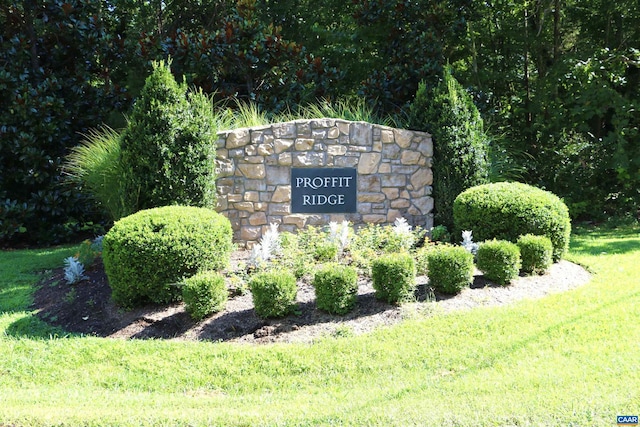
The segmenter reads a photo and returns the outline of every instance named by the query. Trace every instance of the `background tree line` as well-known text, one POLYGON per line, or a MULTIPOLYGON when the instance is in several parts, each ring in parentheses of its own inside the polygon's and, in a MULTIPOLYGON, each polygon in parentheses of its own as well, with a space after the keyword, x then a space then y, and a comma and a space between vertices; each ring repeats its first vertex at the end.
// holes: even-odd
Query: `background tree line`
POLYGON ((362 98, 382 117, 392 116, 397 124, 434 132, 427 120, 417 124, 411 111, 420 83, 427 95, 443 80, 445 67, 472 96, 491 137, 491 174, 494 179, 517 179, 552 191, 564 198, 575 218, 600 220, 611 215, 636 215, 640 196, 639 92, 640 67, 640 5, 634 0, 607 2, 600 0, 490 0, 482 2, 467 0, 367 0, 359 2, 294 0, 46 0, 0 1, 0 241, 52 242, 61 240, 102 219, 92 203, 72 187, 65 186, 60 163, 88 130, 104 123, 120 128, 151 69, 152 61, 171 58, 176 79, 201 88, 218 100, 234 98, 253 101, 267 112, 289 111, 322 98, 335 100, 350 96, 362 98))

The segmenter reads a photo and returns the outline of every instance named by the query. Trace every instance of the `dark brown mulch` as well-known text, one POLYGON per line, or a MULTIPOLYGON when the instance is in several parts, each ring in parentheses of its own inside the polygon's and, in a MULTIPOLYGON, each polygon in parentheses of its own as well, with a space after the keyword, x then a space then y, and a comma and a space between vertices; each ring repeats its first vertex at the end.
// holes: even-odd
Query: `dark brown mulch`
POLYGON ((344 316, 331 315, 316 308, 312 285, 299 281, 296 313, 281 319, 260 319, 255 313, 250 293, 242 294, 232 290, 226 309, 200 322, 193 321, 185 311, 182 303, 165 306, 151 305, 129 311, 122 310, 112 302, 110 289, 102 264, 98 262, 86 272, 88 278, 75 285, 66 284, 62 267, 54 271, 41 284, 34 296, 34 307, 41 319, 68 332, 103 337, 131 339, 164 339, 230 341, 253 343, 286 342, 311 342, 323 336, 340 333, 363 333, 383 325, 394 324, 411 315, 439 310, 444 311, 491 305, 505 304, 524 298, 536 298, 554 292, 570 289, 588 281, 590 275, 577 265, 563 261, 554 265, 548 275, 518 278, 509 287, 499 287, 485 280, 483 276, 477 274, 473 286, 454 297, 434 293, 429 287, 426 277, 419 277, 415 303, 398 307, 376 300, 370 281, 360 280, 358 298, 355 310, 344 316))

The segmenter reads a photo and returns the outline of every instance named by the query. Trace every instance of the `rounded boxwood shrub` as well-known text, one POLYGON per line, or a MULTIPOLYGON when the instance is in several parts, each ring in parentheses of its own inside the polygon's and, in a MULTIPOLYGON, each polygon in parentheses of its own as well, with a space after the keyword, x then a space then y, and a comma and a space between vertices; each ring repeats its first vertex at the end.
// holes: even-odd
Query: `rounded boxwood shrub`
POLYGON ((282 270, 275 270, 258 273, 251 277, 249 284, 251 291, 256 313, 259 317, 267 318, 272 317, 282 317, 292 312, 295 307, 295 301, 297 293, 297 286, 296 279, 291 271, 286 269, 282 270))
POLYGON ((231 225, 228 219, 212 210, 204 208, 177 206, 168 206, 141 211, 117 221, 103 239, 103 261, 114 301, 125 308, 130 308, 151 302, 161 304, 179 300, 181 295, 180 289, 176 284, 184 278, 205 270, 219 270, 228 265, 233 246, 231 225))
POLYGON ((454 202, 454 218, 456 230, 472 230, 475 238, 479 241, 494 239, 508 240, 515 243, 520 235, 529 234, 543 235, 548 237, 553 245, 553 260, 557 261, 567 252, 571 230, 571 225, 567 206, 558 197, 551 193, 525 184, 503 182, 483 185, 470 188, 459 195, 454 202))
POLYGON ((522 264, 521 269, 524 274, 544 274, 550 267, 552 263, 553 249, 553 245, 548 237, 528 234, 519 237, 517 244, 520 250, 522 264))
POLYGON ((195 320, 201 320, 213 313, 223 310, 226 304, 228 297, 228 292, 224 281, 224 277, 218 272, 214 271, 204 271, 184 280, 182 286, 182 297, 185 304, 185 311, 195 320))
POLYGON ((520 250, 516 244, 505 240, 493 240, 484 242, 479 245, 477 255, 477 266, 484 274, 486 278, 502 286, 509 284, 512 280, 518 276, 521 267, 520 250))
POLYGON ((357 296, 358 287, 357 280, 357 270, 353 267, 342 265, 335 263, 329 263, 321 267, 314 275, 313 284, 315 291, 317 307, 330 313, 343 315, 349 312, 355 307, 357 296))
POLYGON ((474 258, 472 254, 463 247, 457 246, 442 245, 429 252, 427 256, 428 268, 428 276, 430 284, 437 290, 446 294, 457 294, 463 289, 471 284, 473 280, 474 264, 474 258))
POLYGON ((373 260, 371 265, 372 281, 376 298, 393 304, 401 302, 410 298, 415 289, 416 268, 414 259, 408 253, 402 253, 398 254, 389 254, 383 255, 373 260))

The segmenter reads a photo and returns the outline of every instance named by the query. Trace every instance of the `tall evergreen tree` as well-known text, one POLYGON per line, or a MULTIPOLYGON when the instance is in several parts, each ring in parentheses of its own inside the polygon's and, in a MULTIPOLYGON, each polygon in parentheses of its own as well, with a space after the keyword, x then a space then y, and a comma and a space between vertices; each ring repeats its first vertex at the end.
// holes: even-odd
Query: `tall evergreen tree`
POLYGON ((147 79, 140 96, 135 104, 127 126, 122 136, 121 158, 124 184, 124 197, 132 211, 175 204, 214 208, 216 199, 215 186, 215 152, 216 128, 211 105, 202 93, 187 94, 186 84, 178 84, 171 73, 169 64, 154 62, 154 71, 147 79))
POLYGON ((483 129, 483 121, 470 95, 453 77, 449 68, 445 68, 442 81, 430 92, 425 83, 420 83, 414 100, 410 106, 408 124, 410 128, 431 133, 434 145, 434 163, 433 194, 435 206, 435 224, 444 225, 451 230, 453 226, 453 203, 458 194, 470 187, 488 182, 488 138, 483 129))

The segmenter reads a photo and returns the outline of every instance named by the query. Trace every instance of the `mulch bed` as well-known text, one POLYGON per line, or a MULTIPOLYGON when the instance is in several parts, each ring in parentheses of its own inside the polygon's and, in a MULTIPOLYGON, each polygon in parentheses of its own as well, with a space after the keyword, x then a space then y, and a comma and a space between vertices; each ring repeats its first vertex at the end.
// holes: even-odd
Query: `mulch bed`
MULTIPOLYGON (((547 274, 541 276, 519 277, 508 287, 501 287, 489 282, 478 272, 471 287, 452 297, 433 292, 424 276, 418 277, 417 283, 416 302, 398 307, 376 300, 371 282, 360 279, 356 309, 344 316, 331 315, 316 308, 313 286, 302 281, 298 283, 297 313, 280 319, 260 319, 255 313, 250 293, 232 292, 225 310, 199 322, 192 321, 181 303, 164 306, 151 305, 129 311, 120 308, 111 301, 111 291, 102 265, 99 261, 86 272, 88 278, 75 285, 66 284, 63 268, 55 270, 43 280, 34 295, 34 307, 41 319, 70 333, 125 339, 161 339, 227 341, 250 343, 293 342, 310 342, 332 334, 349 333, 358 334, 370 331, 377 327, 394 324, 416 314, 465 309, 476 307, 508 304, 524 298, 539 298, 550 293, 569 290, 588 282, 591 276, 582 267, 565 261, 553 265, 547 274)), ((234 253, 235 262, 246 258, 246 252, 234 253)))

